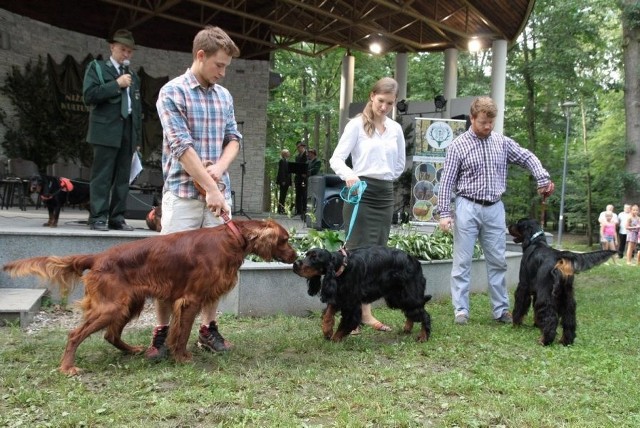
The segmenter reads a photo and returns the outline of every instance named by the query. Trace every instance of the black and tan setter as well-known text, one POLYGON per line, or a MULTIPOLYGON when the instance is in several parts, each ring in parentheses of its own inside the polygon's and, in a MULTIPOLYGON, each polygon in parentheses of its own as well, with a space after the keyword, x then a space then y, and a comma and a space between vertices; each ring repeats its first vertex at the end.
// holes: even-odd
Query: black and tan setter
POLYGON ((35 175, 30 178, 30 193, 38 193, 43 204, 47 207, 49 216, 48 221, 42 225, 48 227, 57 227, 61 210, 64 205, 77 205, 85 209, 89 210, 90 196, 90 184, 85 181, 77 179, 70 179, 62 177, 57 177, 45 175, 35 175))
POLYGON ((74 365, 77 347, 91 334, 106 328, 105 339, 117 348, 128 353, 139 353, 145 351, 146 346, 131 346, 120 339, 124 327, 142 311, 146 298, 153 297, 173 304, 173 312, 167 343, 172 356, 178 362, 189 361, 191 356, 186 347, 193 323, 202 306, 217 301, 236 286, 239 269, 249 252, 264 259, 293 263, 297 257, 296 250, 290 246, 288 232, 279 224, 271 220, 229 221, 226 225, 158 236, 117 245, 101 253, 60 257, 38 257, 10 262, 3 269, 13 276, 37 275, 57 283, 66 294, 81 277, 84 284, 84 298, 79 302, 84 312, 84 323, 69 333, 67 345, 62 358, 60 371, 72 376, 80 370, 74 365))
POLYGON ((304 258, 296 261, 293 267, 294 272, 301 277, 307 278, 309 295, 320 295, 321 302, 328 304, 323 313, 322 330, 324 337, 335 341, 340 341, 361 323, 361 305, 384 298, 388 307, 402 310, 406 318, 403 331, 410 334, 414 323, 420 323, 421 327, 417 340, 421 342, 428 340, 431 333, 431 318, 424 306, 432 296, 426 294, 426 281, 419 262, 416 258, 400 250, 379 246, 372 246, 351 250, 343 250, 332 252, 318 248, 309 250, 304 258), (336 331, 333 333, 334 319, 337 312, 341 312, 341 319, 336 331))
POLYGON ((542 335, 538 341, 546 347, 555 341, 557 326, 561 323, 563 332, 560 342, 564 345, 572 345, 576 336, 576 301, 574 295, 574 280, 575 274, 589 269, 608 260, 617 251, 603 250, 586 253, 579 253, 557 250, 548 245, 544 232, 536 220, 522 219, 508 227, 509 232, 514 238, 514 242, 522 244, 523 254, 520 267, 519 282, 515 292, 515 301, 512 313, 514 327, 520 326, 530 307, 533 306, 534 314, 534 325, 540 329, 542 335))

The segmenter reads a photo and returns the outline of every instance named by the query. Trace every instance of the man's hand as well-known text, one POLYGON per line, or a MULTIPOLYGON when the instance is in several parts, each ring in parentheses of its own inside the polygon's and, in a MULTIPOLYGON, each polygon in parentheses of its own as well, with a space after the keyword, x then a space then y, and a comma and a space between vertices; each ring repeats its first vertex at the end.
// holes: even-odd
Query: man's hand
POLYGON ((439 226, 442 231, 446 232, 451 233, 452 225, 452 218, 448 217, 444 218, 441 218, 439 222, 439 226))
POLYGON ((126 88, 130 86, 132 82, 132 78, 130 74, 123 74, 117 78, 117 82, 120 88, 126 88))
POLYGON ((549 180, 549 184, 546 186, 540 187, 537 189, 538 193, 539 194, 545 198, 550 196, 554 191, 555 190, 555 186, 553 182, 549 180))
POLYGON ((231 212, 230 208, 226 202, 223 193, 218 190, 211 192, 207 192, 206 196, 206 200, 207 208, 217 216, 220 216, 222 211, 229 213, 231 212))

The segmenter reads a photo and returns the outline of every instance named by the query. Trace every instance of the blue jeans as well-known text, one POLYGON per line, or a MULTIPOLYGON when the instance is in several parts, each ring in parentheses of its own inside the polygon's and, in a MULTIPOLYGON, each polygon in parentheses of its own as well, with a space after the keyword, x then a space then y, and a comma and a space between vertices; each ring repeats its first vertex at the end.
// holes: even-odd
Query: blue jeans
POLYGON ((454 240, 453 257, 453 263, 450 282, 452 299, 455 313, 464 313, 469 316, 469 295, 473 249, 477 238, 483 250, 486 264, 490 302, 492 306, 493 318, 498 319, 509 307, 509 301, 506 280, 507 265, 506 260, 506 228, 504 207, 502 200, 490 206, 482 206, 459 196, 455 199, 455 215, 453 227, 454 240))

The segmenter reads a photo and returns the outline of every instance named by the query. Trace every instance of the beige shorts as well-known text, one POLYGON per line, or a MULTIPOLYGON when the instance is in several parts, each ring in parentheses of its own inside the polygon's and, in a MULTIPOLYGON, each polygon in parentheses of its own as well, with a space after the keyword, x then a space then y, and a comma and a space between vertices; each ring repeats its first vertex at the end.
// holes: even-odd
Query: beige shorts
MULTIPOLYGON (((219 226, 224 223, 222 217, 217 217, 206 207, 206 203, 198 199, 182 198, 178 197, 170 192, 164 192, 162 200, 162 229, 161 234, 168 234, 180 231, 219 226)), ((233 202, 230 198, 225 201, 231 207, 233 202)))

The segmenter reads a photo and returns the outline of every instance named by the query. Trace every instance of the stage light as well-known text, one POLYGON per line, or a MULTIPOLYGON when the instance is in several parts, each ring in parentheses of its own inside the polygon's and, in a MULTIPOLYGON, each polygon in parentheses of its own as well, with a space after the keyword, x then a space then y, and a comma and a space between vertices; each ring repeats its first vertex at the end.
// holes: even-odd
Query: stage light
POLYGON ((369 49, 371 53, 376 54, 380 54, 382 51, 382 46, 380 42, 374 41, 369 45, 369 49))
POLYGON ((476 37, 472 37, 468 42, 468 48, 469 52, 477 52, 481 50, 482 46, 480 40, 476 37))
POLYGON ((436 107, 436 112, 439 112, 445 110, 447 102, 443 95, 439 95, 434 98, 435 109, 436 107))
POLYGON ((383 41, 383 37, 382 34, 378 33, 376 34, 371 34, 366 37, 368 39, 369 43, 369 48, 370 52, 377 55, 382 53, 384 49, 383 41))

